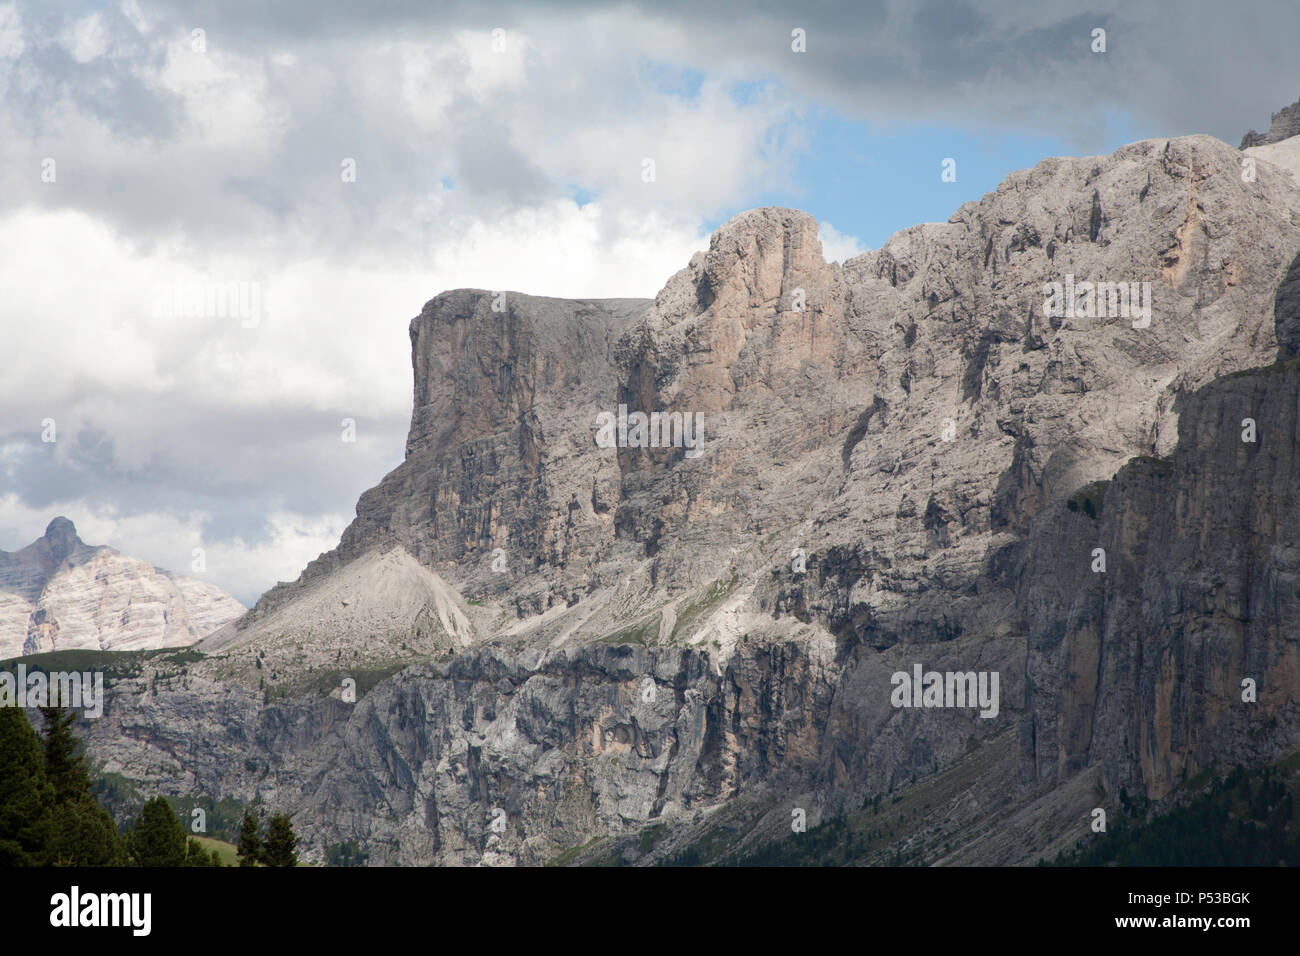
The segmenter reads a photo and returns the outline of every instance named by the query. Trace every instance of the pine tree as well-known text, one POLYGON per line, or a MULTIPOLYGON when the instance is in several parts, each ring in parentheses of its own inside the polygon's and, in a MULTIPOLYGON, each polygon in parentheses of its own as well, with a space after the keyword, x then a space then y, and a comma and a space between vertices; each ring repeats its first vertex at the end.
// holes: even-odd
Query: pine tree
POLYGON ((249 810, 243 819, 237 845, 237 851, 240 867, 250 867, 258 865, 262 861, 263 848, 257 817, 249 810))
POLYGON ((75 711, 61 707, 43 707, 41 711, 44 721, 43 743, 45 776, 52 788, 54 800, 48 854, 51 863, 82 866, 124 865, 128 858, 112 816, 97 803, 91 792, 91 780, 84 764, 81 743, 72 731, 77 717, 75 711))
POLYGON ((130 852, 137 865, 146 867, 177 866, 185 865, 187 848, 186 837, 179 818, 164 797, 160 796, 147 802, 141 811, 130 839, 130 852))
POLYGON ((264 859, 267 866, 278 867, 293 867, 297 865, 297 858, 294 852, 298 839, 293 831, 289 815, 282 813, 273 816, 270 820, 264 853, 264 859))
POLYGON ((52 863, 80 866, 120 866, 129 863, 129 857, 112 816, 92 800, 60 802, 53 807, 48 850, 52 863))
POLYGON ((84 765, 80 742, 72 731, 77 716, 75 711, 64 707, 41 707, 40 711, 45 723, 43 738, 46 777, 54 789, 55 800, 59 803, 89 799, 91 782, 84 765))
POLYGON ((53 801, 53 790, 46 780, 43 756, 39 738, 21 707, 0 707, 0 866, 33 866, 45 863, 51 823, 50 807, 53 801))

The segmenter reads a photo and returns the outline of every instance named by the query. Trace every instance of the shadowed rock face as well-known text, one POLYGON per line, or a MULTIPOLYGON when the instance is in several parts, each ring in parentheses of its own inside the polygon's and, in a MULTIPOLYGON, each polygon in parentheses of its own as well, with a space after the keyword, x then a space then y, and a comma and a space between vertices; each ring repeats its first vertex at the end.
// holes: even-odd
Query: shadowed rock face
POLYGON ((1282 361, 1300 356, 1300 255, 1291 263, 1276 292, 1274 308, 1276 337, 1278 342, 1278 360, 1282 361))
POLYGON ((1300 363, 1292 361, 1216 380, 1187 399, 1181 415, 1179 445, 1170 459, 1139 459, 1123 467, 1102 492, 1098 519, 1060 513, 1034 527, 1018 569, 1022 583, 1019 595, 1029 640, 1027 704, 1025 775, 1052 782, 1096 764, 1112 787, 1140 782, 1149 796, 1162 797, 1189 775, 1224 761, 1225 750, 1242 763, 1270 761, 1300 743, 1300 551, 1288 529, 1300 514, 1300 457, 1300 363), (1105 549, 1106 571, 1081 580, 1077 568, 1089 565, 1095 547, 1105 549), (1258 702, 1243 702, 1245 680, 1253 681, 1258 702), (1250 420, 1255 441, 1242 441, 1250 420))
POLYGON ((745 800, 808 807, 810 821, 955 773, 969 781, 932 827, 961 835, 927 844, 926 860, 1022 862, 1082 827, 1100 786, 1160 796, 1215 760, 1264 759, 1298 746, 1295 557, 1285 531, 1296 519, 1296 368, 1274 360, 1294 354, 1292 274, 1300 247, 1300 195, 1286 142, 1264 148, 1254 182, 1242 181, 1240 153, 1207 136, 1137 142, 1105 157, 1045 160, 939 224, 919 225, 841 266, 823 261, 815 220, 791 209, 754 209, 727 222, 653 300, 567 301, 462 289, 433 298, 411 325, 415 397, 406 461, 363 497, 341 543, 211 642, 188 682, 138 701, 127 693, 92 730, 95 752, 125 774, 162 785, 156 769, 185 752, 183 787, 295 809, 310 852, 353 838, 372 847, 372 862, 537 862, 600 835, 634 832, 650 820, 680 825, 745 800), (927 670, 1000 674, 999 714, 893 706, 890 677, 919 663, 927 670), (355 704, 293 692, 260 702, 254 660, 274 661, 276 681, 333 681, 365 665, 381 643, 401 644, 414 668, 380 682, 355 704), (597 442, 599 416, 619 409, 701 416, 702 451, 597 442), (396 568, 431 602, 378 600, 363 614, 325 607, 383 589, 356 583, 396 568), (1241 702, 1241 679, 1256 681, 1258 705, 1241 702), (487 829, 495 808, 510 819, 504 835, 487 829), (1257 442, 1242 442, 1242 418, 1255 419, 1257 442))
POLYGON ((15 553, 0 552, 0 658, 56 650, 87 649, 137 650, 190 644, 242 614, 245 608, 218 587, 197 580, 175 576, 104 546, 88 546, 80 540, 73 522, 61 516, 51 520, 42 538, 15 553))

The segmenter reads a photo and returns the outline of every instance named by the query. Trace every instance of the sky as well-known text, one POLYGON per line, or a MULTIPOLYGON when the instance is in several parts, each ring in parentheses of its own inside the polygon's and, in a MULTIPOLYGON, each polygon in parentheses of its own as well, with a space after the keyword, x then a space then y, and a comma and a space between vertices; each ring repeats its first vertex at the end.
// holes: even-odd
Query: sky
POLYGON ((56 514, 73 519, 83 539, 222 586, 246 604, 336 544, 362 493, 402 460, 412 398, 408 323, 436 293, 459 286, 578 298, 653 295, 729 217, 759 205, 794 206, 818 218, 826 258, 843 262, 917 222, 939 221, 1048 155, 1101 155, 1138 139, 1207 132, 1232 144, 1299 96, 1300 4, 988 2, 855 0, 839 3, 584 2, 344 4, 336 0, 44 3, 0 3, 0 550, 28 545, 56 514))

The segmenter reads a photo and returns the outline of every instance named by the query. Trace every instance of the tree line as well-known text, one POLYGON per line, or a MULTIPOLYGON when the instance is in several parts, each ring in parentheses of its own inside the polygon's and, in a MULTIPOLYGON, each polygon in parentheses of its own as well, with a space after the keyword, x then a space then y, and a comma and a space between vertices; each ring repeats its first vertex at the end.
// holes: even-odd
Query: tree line
MULTIPOLYGON (((20 707, 0 707, 0 866, 131 866, 159 867, 223 865, 218 851, 206 849, 198 839, 187 835, 179 817, 162 795, 145 803, 131 828, 120 834, 114 817, 96 801, 79 739, 73 734, 76 712, 60 707, 40 707, 45 724, 39 735, 20 707)), ((273 815, 264 833, 252 811, 245 814, 237 849, 240 866, 297 866, 295 850, 298 842, 287 813, 273 815)))
POLYGON ((1063 852, 1053 864, 1040 861, 1040 865, 1073 866, 1196 866, 1201 867, 1300 866, 1300 824, 1293 796, 1296 769, 1292 760, 1281 765, 1252 768, 1236 767, 1224 777, 1214 781, 1207 790, 1155 818, 1147 819, 1150 803, 1143 797, 1130 798, 1122 787, 1119 792, 1122 815, 1107 832, 1083 838, 1073 849, 1063 852))

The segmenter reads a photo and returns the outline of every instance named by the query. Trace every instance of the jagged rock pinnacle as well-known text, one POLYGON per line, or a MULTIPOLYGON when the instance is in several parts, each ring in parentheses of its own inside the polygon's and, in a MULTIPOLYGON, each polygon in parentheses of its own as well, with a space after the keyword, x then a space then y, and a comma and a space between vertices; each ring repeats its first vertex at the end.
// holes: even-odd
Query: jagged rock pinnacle
POLYGON ((1253 128, 1244 135, 1239 148, 1244 149, 1251 147, 1272 144, 1300 134, 1300 100, 1272 114, 1269 130, 1263 134, 1257 133, 1253 128))

